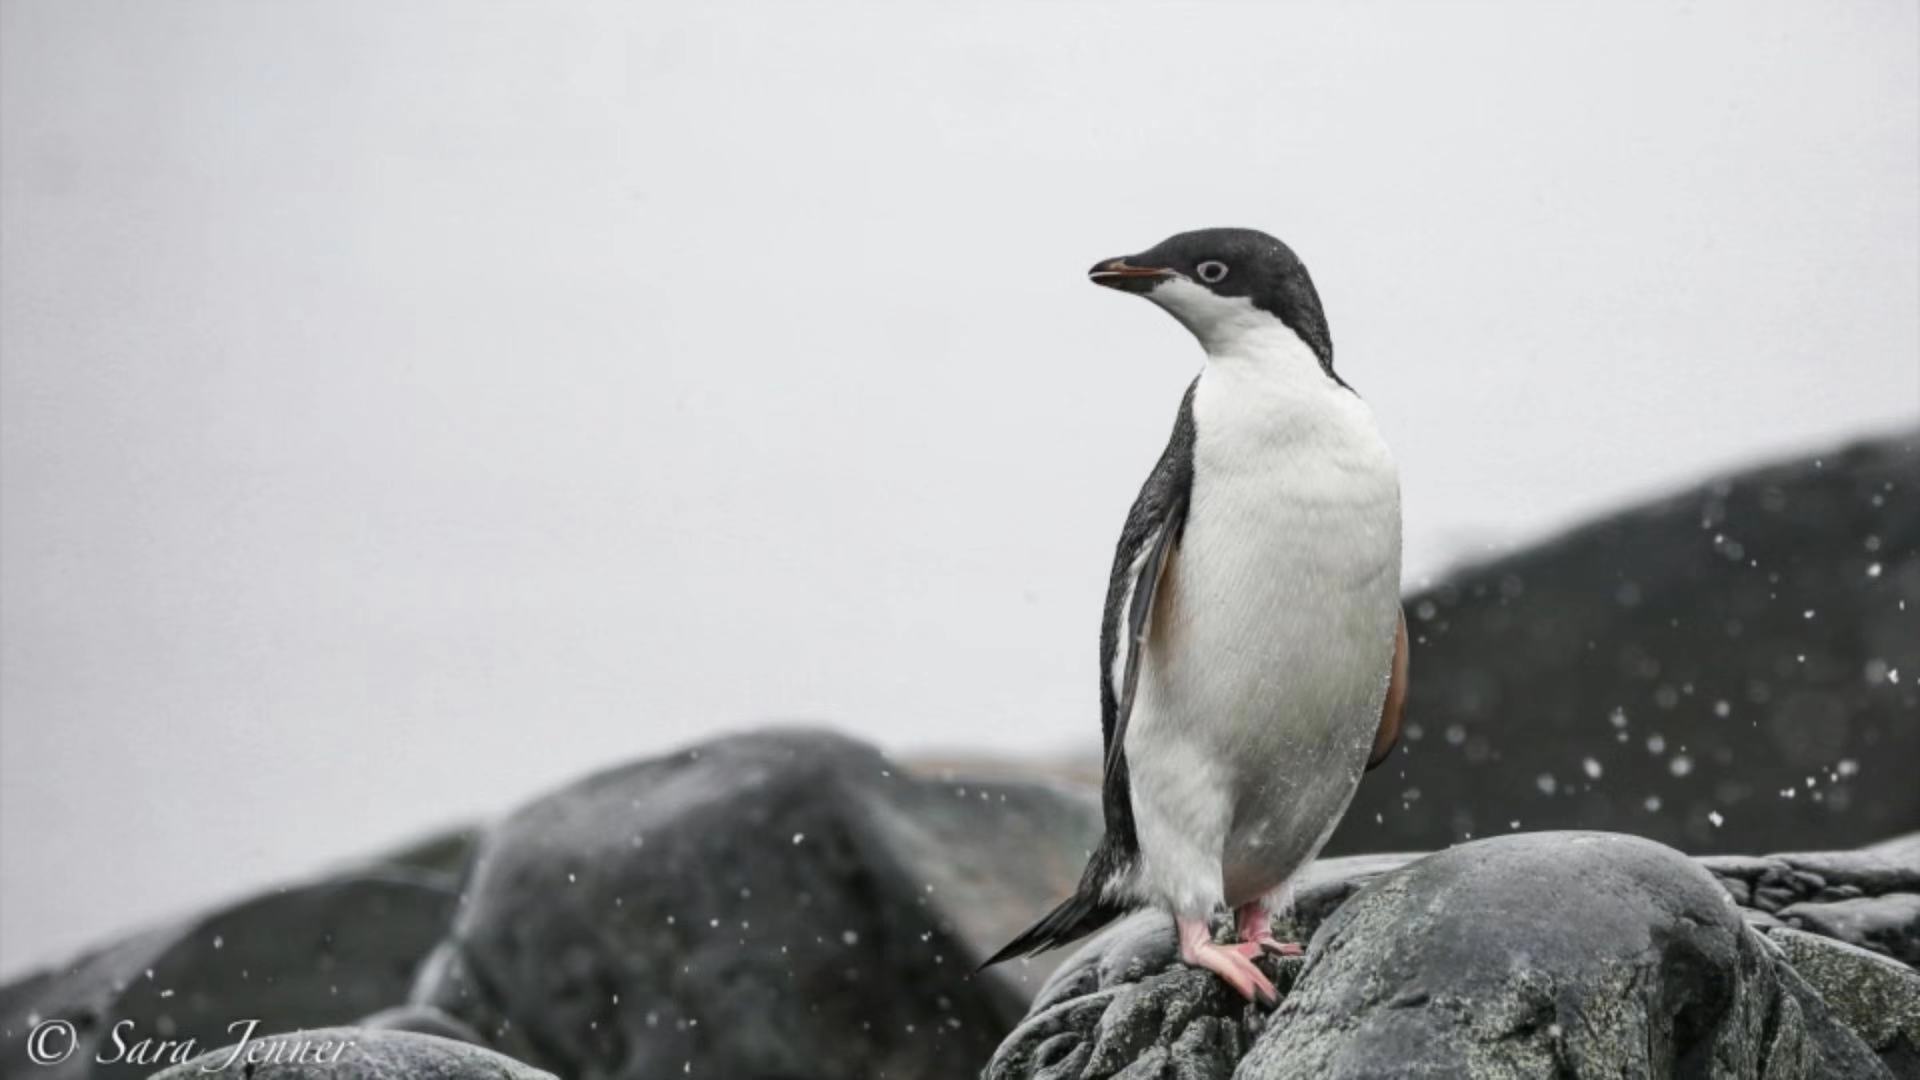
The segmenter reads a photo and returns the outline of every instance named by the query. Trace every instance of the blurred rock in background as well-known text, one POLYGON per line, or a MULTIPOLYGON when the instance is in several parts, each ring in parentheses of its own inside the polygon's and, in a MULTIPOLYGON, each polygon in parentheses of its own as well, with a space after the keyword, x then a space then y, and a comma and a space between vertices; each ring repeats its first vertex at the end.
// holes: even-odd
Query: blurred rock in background
MULTIPOLYGON (((66 966, 0 987, 0 1076, 66 1080, 79 1077, 147 1077, 157 1067, 127 1060, 138 1055, 121 1051, 142 1039, 194 1041, 204 1050, 234 1041, 228 1026, 241 1019, 259 1020, 261 1033, 345 1023, 403 999, 421 961, 442 938, 456 906, 458 877, 407 862, 404 855, 254 897, 206 915, 147 931, 84 956, 66 966), (55 1067, 31 1064, 23 1043, 28 1031, 45 1018, 74 1024, 79 1050, 55 1067), (111 1038, 115 1025, 125 1022, 120 1045, 111 1038)), ((449 837, 429 847, 439 851, 460 847, 465 837, 449 837)))
MULTIPOLYGON (((361 1068, 443 1068, 445 1077, 526 1075, 448 1050, 444 1038, 480 1044, 564 1077, 743 1076, 974 1076, 1061 955, 973 975, 973 966, 1071 888, 1098 833, 1098 807, 1089 793, 1049 782, 981 781, 943 770, 908 770, 866 745, 824 731, 774 730, 717 740, 589 777, 520 809, 486 831, 454 833, 307 885, 275 891, 199 919, 153 930, 0 989, 0 1077, 148 1076, 159 1065, 97 1064, 116 1024, 128 1023, 126 1040, 194 1040, 200 1052, 231 1044, 236 1019, 258 1019, 258 1035, 347 1024, 363 1034, 361 1068), (80 1050, 54 1069, 31 1064, 27 1033, 46 1018, 73 1022, 80 1050)), ((362 1075, 313 1067, 284 1076, 362 1075)))
POLYGON ((854 1076, 973 1077, 1032 993, 1017 984, 1020 968, 971 978, 973 965, 1071 887, 1097 834, 1092 800, 1047 786, 931 778, 909 773, 864 744, 819 732, 770 732, 722 740, 587 779, 514 813, 485 842, 448 942, 425 970, 412 1002, 450 1015, 515 1057, 567 1076, 854 1076))
POLYGON ((1468 569, 1405 602, 1413 646, 1411 694, 1401 748, 1363 782, 1349 815, 1329 845, 1329 853, 1426 849, 1518 829, 1588 828, 1632 832, 1693 852, 1848 848, 1920 827, 1920 432, 1739 474, 1585 526, 1553 542, 1468 569))

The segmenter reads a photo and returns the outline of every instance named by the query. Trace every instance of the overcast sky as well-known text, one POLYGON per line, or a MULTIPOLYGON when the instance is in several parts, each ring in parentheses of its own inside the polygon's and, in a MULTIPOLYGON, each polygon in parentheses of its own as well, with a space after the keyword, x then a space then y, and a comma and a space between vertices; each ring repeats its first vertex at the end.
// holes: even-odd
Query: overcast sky
POLYGON ((1117 5, 717 5, 0 0, 0 483, 0 973, 11 974, 117 932, 445 825, 492 814, 582 772, 771 717, 826 719, 891 746, 1051 753, 1097 742, 1095 637, 1112 542, 1200 356, 1181 328, 1149 305, 1087 285, 1085 267, 1189 227, 1255 225, 1288 239, 1314 272, 1333 327, 1339 369, 1372 404, 1403 465, 1409 580, 1720 469, 1914 422, 1920 408, 1920 84, 1913 3, 1117 5))

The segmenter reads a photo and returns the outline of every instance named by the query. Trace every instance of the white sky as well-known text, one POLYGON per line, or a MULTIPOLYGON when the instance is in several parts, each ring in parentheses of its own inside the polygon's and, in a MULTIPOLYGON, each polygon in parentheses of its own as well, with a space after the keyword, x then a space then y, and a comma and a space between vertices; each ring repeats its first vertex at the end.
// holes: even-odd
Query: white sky
POLYGON ((1915 421, 1920 404, 1920 77, 1912 3, 1480 5, 674 5, 0 0, 0 602, 0 972, 14 973, 115 932, 523 800, 585 771, 767 717, 825 718, 893 747, 1053 751, 1097 740, 1095 631, 1113 538, 1199 357, 1181 329, 1151 306, 1086 285, 1085 267, 1189 227, 1251 224, 1287 238, 1311 266, 1331 317, 1340 371, 1371 401, 1404 466, 1410 582, 1458 558, 1735 464, 1915 421))

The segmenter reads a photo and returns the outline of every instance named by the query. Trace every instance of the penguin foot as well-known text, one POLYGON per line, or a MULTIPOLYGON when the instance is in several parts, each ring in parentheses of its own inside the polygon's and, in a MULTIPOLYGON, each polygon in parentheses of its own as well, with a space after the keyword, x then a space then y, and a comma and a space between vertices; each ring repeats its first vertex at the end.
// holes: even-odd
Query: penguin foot
POLYGON ((1298 943, 1278 941, 1273 934, 1270 909, 1260 900, 1239 906, 1235 912, 1236 935, 1241 941, 1234 947, 1243 957, 1254 958, 1267 954, 1286 957, 1302 955, 1304 950, 1298 943))
POLYGON ((1177 918, 1176 922, 1182 960, 1190 965, 1211 971, 1218 975, 1246 1000, 1271 1007, 1278 1003, 1279 995, 1271 980, 1237 947, 1214 944, 1206 919, 1177 918))
POLYGON ((1282 957, 1291 957, 1304 955, 1304 951, 1301 945, 1291 942, 1281 942, 1269 935, 1266 939, 1238 943, 1227 947, 1247 958, 1257 958, 1264 955, 1272 955, 1282 957))

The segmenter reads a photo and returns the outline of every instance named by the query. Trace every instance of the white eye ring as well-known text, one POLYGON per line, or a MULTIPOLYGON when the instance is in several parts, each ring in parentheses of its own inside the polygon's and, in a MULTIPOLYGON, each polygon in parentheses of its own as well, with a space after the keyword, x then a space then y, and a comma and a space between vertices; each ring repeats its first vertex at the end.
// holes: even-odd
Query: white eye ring
POLYGON ((1206 260, 1197 264, 1195 271, 1200 281, 1210 284, 1217 283, 1225 278, 1229 272, 1229 268, 1225 263, 1215 260, 1206 260))

